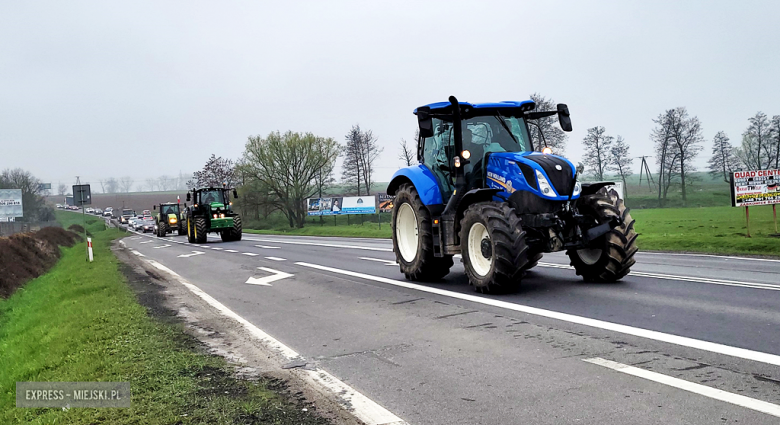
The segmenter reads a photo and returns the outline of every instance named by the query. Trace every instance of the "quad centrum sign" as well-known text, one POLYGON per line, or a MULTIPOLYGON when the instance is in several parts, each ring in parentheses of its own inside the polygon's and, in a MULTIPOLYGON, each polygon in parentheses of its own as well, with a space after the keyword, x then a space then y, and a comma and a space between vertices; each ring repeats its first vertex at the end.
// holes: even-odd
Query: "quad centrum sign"
POLYGON ((732 174, 732 206, 739 207, 776 204, 780 203, 780 191, 777 184, 780 183, 780 169, 773 169, 771 170, 739 171, 732 174))

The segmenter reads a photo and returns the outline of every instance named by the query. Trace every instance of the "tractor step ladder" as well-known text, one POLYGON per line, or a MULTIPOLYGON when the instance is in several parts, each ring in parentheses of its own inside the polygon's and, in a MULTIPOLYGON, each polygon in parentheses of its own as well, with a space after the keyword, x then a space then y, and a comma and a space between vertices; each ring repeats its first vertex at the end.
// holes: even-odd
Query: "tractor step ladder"
POLYGON ((434 218, 432 225, 432 229, 433 249, 435 257, 442 257, 442 243, 441 226, 440 228, 441 222, 441 218, 434 218))

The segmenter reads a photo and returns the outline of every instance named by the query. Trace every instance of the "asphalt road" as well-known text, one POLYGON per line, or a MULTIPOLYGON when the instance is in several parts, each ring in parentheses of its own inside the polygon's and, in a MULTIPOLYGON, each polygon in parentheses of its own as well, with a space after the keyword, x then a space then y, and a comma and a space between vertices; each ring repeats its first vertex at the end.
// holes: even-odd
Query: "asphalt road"
POLYGON ((243 241, 223 243, 216 234, 206 245, 187 244, 185 236, 156 237, 149 234, 124 238, 127 247, 168 267, 248 321, 411 424, 625 424, 780 423, 780 261, 697 255, 639 253, 631 274, 618 284, 588 284, 577 277, 563 254, 549 254, 523 280, 522 289, 516 294, 495 296, 477 294, 469 285, 459 260, 444 281, 433 284, 408 283, 395 265, 390 240, 269 236, 245 234, 243 241))

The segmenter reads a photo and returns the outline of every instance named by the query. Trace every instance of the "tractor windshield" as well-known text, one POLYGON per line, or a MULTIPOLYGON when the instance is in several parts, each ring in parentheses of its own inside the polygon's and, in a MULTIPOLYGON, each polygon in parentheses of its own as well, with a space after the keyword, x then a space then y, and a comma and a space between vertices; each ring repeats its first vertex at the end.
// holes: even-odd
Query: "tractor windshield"
POLYGON ((223 191, 219 189, 214 189, 212 190, 203 190, 200 194, 201 203, 209 204, 214 203, 220 203, 225 204, 223 195, 223 191))
POLYGON ((162 205, 161 208, 161 213, 164 215, 175 214, 179 214, 179 208, 178 204, 173 204, 175 205, 162 205))

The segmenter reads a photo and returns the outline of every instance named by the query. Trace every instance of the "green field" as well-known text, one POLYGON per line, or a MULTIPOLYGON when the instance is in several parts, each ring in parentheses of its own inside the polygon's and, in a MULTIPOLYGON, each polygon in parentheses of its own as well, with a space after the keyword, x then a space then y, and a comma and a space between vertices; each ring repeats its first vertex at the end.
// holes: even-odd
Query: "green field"
MULTIPOLYGON (((641 250, 694 252, 728 254, 744 254, 774 256, 780 256, 780 237, 771 236, 774 232, 774 227, 771 206, 751 207, 751 238, 746 237, 744 209, 727 207, 675 208, 651 209, 632 209, 632 215, 636 220, 636 229, 640 234, 639 245, 641 250)), ((244 230, 249 233, 324 236, 362 237, 375 238, 390 238, 392 235, 389 223, 392 214, 382 214, 381 230, 375 216, 365 216, 363 224, 355 224, 347 225, 346 217, 338 217, 338 221, 334 223, 333 217, 324 218, 322 222, 316 217, 309 217, 305 227, 301 229, 290 229, 280 217, 273 216, 263 222, 264 229, 244 230)), ((360 218, 352 215, 350 223, 359 222, 360 218)))
MULTIPOLYGON (((201 424, 224 423, 315 424, 323 421, 282 398, 268 387, 273 383, 264 379, 257 381, 236 380, 229 365, 222 358, 203 353, 198 342, 187 335, 178 323, 164 323, 148 316, 147 309, 138 303, 109 247, 111 240, 125 234, 116 229, 106 230, 102 220, 90 216, 88 230, 93 236, 95 262, 86 264, 84 243, 63 250, 61 259, 49 273, 28 283, 9 298, 0 301, 0 423, 67 424, 109 423, 114 424, 201 424), (125 409, 24 409, 15 407, 15 385, 16 381, 130 381, 132 393, 132 407, 125 409)), ((58 212, 58 217, 65 227, 83 220, 80 214, 58 212)))

